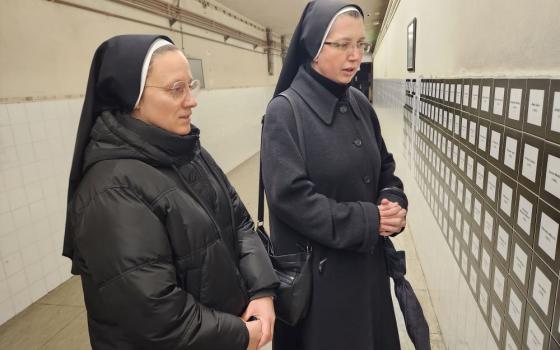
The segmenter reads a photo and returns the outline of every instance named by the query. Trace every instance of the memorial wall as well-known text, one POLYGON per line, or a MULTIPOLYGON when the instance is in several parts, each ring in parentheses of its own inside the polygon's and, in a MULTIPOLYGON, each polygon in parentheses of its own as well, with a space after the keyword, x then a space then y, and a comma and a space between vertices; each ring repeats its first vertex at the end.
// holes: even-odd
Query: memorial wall
POLYGON ((560 294, 558 290, 560 263, 560 251, 558 244, 560 215, 560 80, 542 79, 522 79, 463 78, 459 79, 406 79, 406 101, 404 107, 404 132, 405 148, 411 151, 414 176, 477 304, 499 349, 558 349, 560 341, 560 294))

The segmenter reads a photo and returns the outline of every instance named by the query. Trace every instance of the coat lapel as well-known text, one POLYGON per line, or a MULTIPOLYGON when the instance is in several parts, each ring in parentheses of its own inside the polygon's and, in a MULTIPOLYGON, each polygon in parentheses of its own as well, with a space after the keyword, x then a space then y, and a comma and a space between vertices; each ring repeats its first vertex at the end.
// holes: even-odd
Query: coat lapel
POLYGON ((291 86, 313 111, 325 124, 330 125, 332 124, 335 112, 335 108, 338 100, 334 95, 308 74, 302 66, 301 66, 291 86))

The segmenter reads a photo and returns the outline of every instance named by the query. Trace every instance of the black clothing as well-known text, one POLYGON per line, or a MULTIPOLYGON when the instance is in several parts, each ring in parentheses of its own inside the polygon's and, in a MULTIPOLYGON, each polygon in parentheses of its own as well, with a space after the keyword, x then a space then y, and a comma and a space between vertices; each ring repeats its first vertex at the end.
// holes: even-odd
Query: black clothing
POLYGON ((75 194, 70 210, 70 223, 75 233, 74 262, 73 272, 82 275, 92 347, 104 349, 246 349, 248 338, 246 327, 239 317, 252 297, 272 294, 277 282, 261 242, 252 229, 254 225, 236 193, 207 152, 199 146, 197 134, 181 137, 147 125, 126 115, 114 116, 106 111, 96 122, 84 159, 86 172, 75 194), (154 132, 175 139, 170 145, 178 156, 166 152, 141 137, 154 132), (180 149, 193 159, 182 162, 180 149), (217 222, 204 212, 206 207, 217 222))
POLYGON ((67 217, 63 255, 72 259, 72 273, 81 275, 91 344, 93 349, 246 349, 249 340, 247 328, 239 317, 252 299, 273 295, 278 282, 261 241, 253 230, 253 224, 242 202, 218 166, 199 143, 199 130, 194 127, 189 135, 180 136, 144 123, 130 115, 140 92, 142 66, 151 45, 157 38, 170 39, 161 36, 131 35, 109 39, 98 48, 93 60, 77 136, 69 184, 67 217))
POLYGON ((408 206, 402 183, 394 174, 395 162, 385 146, 376 114, 363 94, 353 88, 348 89, 348 99, 338 99, 301 67, 290 87, 299 98, 297 107, 301 114, 305 145, 305 157, 300 151, 293 111, 287 100, 281 96, 275 97, 269 104, 264 122, 262 154, 263 178, 269 206, 271 237, 278 254, 294 253, 298 246, 310 239, 313 250, 313 289, 309 314, 301 324, 293 328, 277 321, 274 343, 274 350, 377 349, 399 349, 399 339, 391 297, 383 242, 378 233, 379 224, 377 203, 383 198, 399 202, 404 209, 408 206))
POLYGON ((350 87, 350 83, 346 84, 338 83, 330 79, 325 77, 319 73, 312 67, 310 61, 304 65, 304 68, 308 74, 324 87, 334 96, 339 99, 346 97, 348 88, 350 87))
MULTIPOLYGON (((74 151, 69 180, 67 202, 70 202, 83 174, 83 153, 90 139, 90 132, 98 116, 104 111, 116 111, 131 112, 140 92, 141 76, 141 70, 147 51, 154 41, 160 38, 172 42, 168 37, 159 35, 120 35, 112 38, 102 43, 95 52, 90 69, 84 102, 78 127, 74 151)), ((63 255, 71 259, 73 255, 73 235, 67 219, 65 230, 63 255)))
POLYGON ((345 7, 351 6, 356 8, 363 16, 363 12, 359 6, 352 4, 348 4, 339 0, 320 0, 318 1, 310 1, 306 6, 292 36, 288 50, 286 54, 276 87, 274 92, 274 96, 289 88, 298 71, 299 67, 311 61, 315 56, 320 48, 323 37, 331 20, 337 12, 345 7))

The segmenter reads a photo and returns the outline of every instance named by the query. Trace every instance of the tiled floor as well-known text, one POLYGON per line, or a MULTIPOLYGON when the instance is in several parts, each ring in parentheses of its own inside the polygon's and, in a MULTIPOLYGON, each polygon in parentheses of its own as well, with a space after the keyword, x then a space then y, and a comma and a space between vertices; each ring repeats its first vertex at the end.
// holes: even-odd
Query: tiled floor
MULTIPOLYGON (((0 327, 0 349, 6 350, 59 349, 90 349, 87 330, 86 317, 79 277, 73 277, 36 302, 0 327)), ((393 240, 397 247, 406 251, 407 257, 407 275, 410 282, 413 286, 422 305, 430 327, 431 335, 432 349, 445 349, 438 322, 434 312, 421 267, 417 259, 412 232, 408 229, 393 240)), ((240 166, 229 173, 229 178, 240 194, 252 216, 256 217, 258 181, 258 156, 254 156, 240 166)), ((394 300, 403 350, 414 349, 406 333, 402 316, 398 308, 398 303, 394 300)), ((264 350, 270 350, 271 346, 266 346, 264 350)))

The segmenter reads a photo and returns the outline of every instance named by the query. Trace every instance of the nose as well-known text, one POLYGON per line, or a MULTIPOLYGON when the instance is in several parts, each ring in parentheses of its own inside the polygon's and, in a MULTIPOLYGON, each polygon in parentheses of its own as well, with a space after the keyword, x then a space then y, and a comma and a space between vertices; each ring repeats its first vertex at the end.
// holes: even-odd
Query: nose
POLYGON ((356 45, 357 46, 353 46, 350 53, 348 57, 349 60, 354 61, 360 59, 360 61, 363 54, 360 48, 356 45))
POLYGON ((183 100, 182 106, 185 108, 195 108, 198 104, 196 98, 191 94, 187 94, 183 100))

